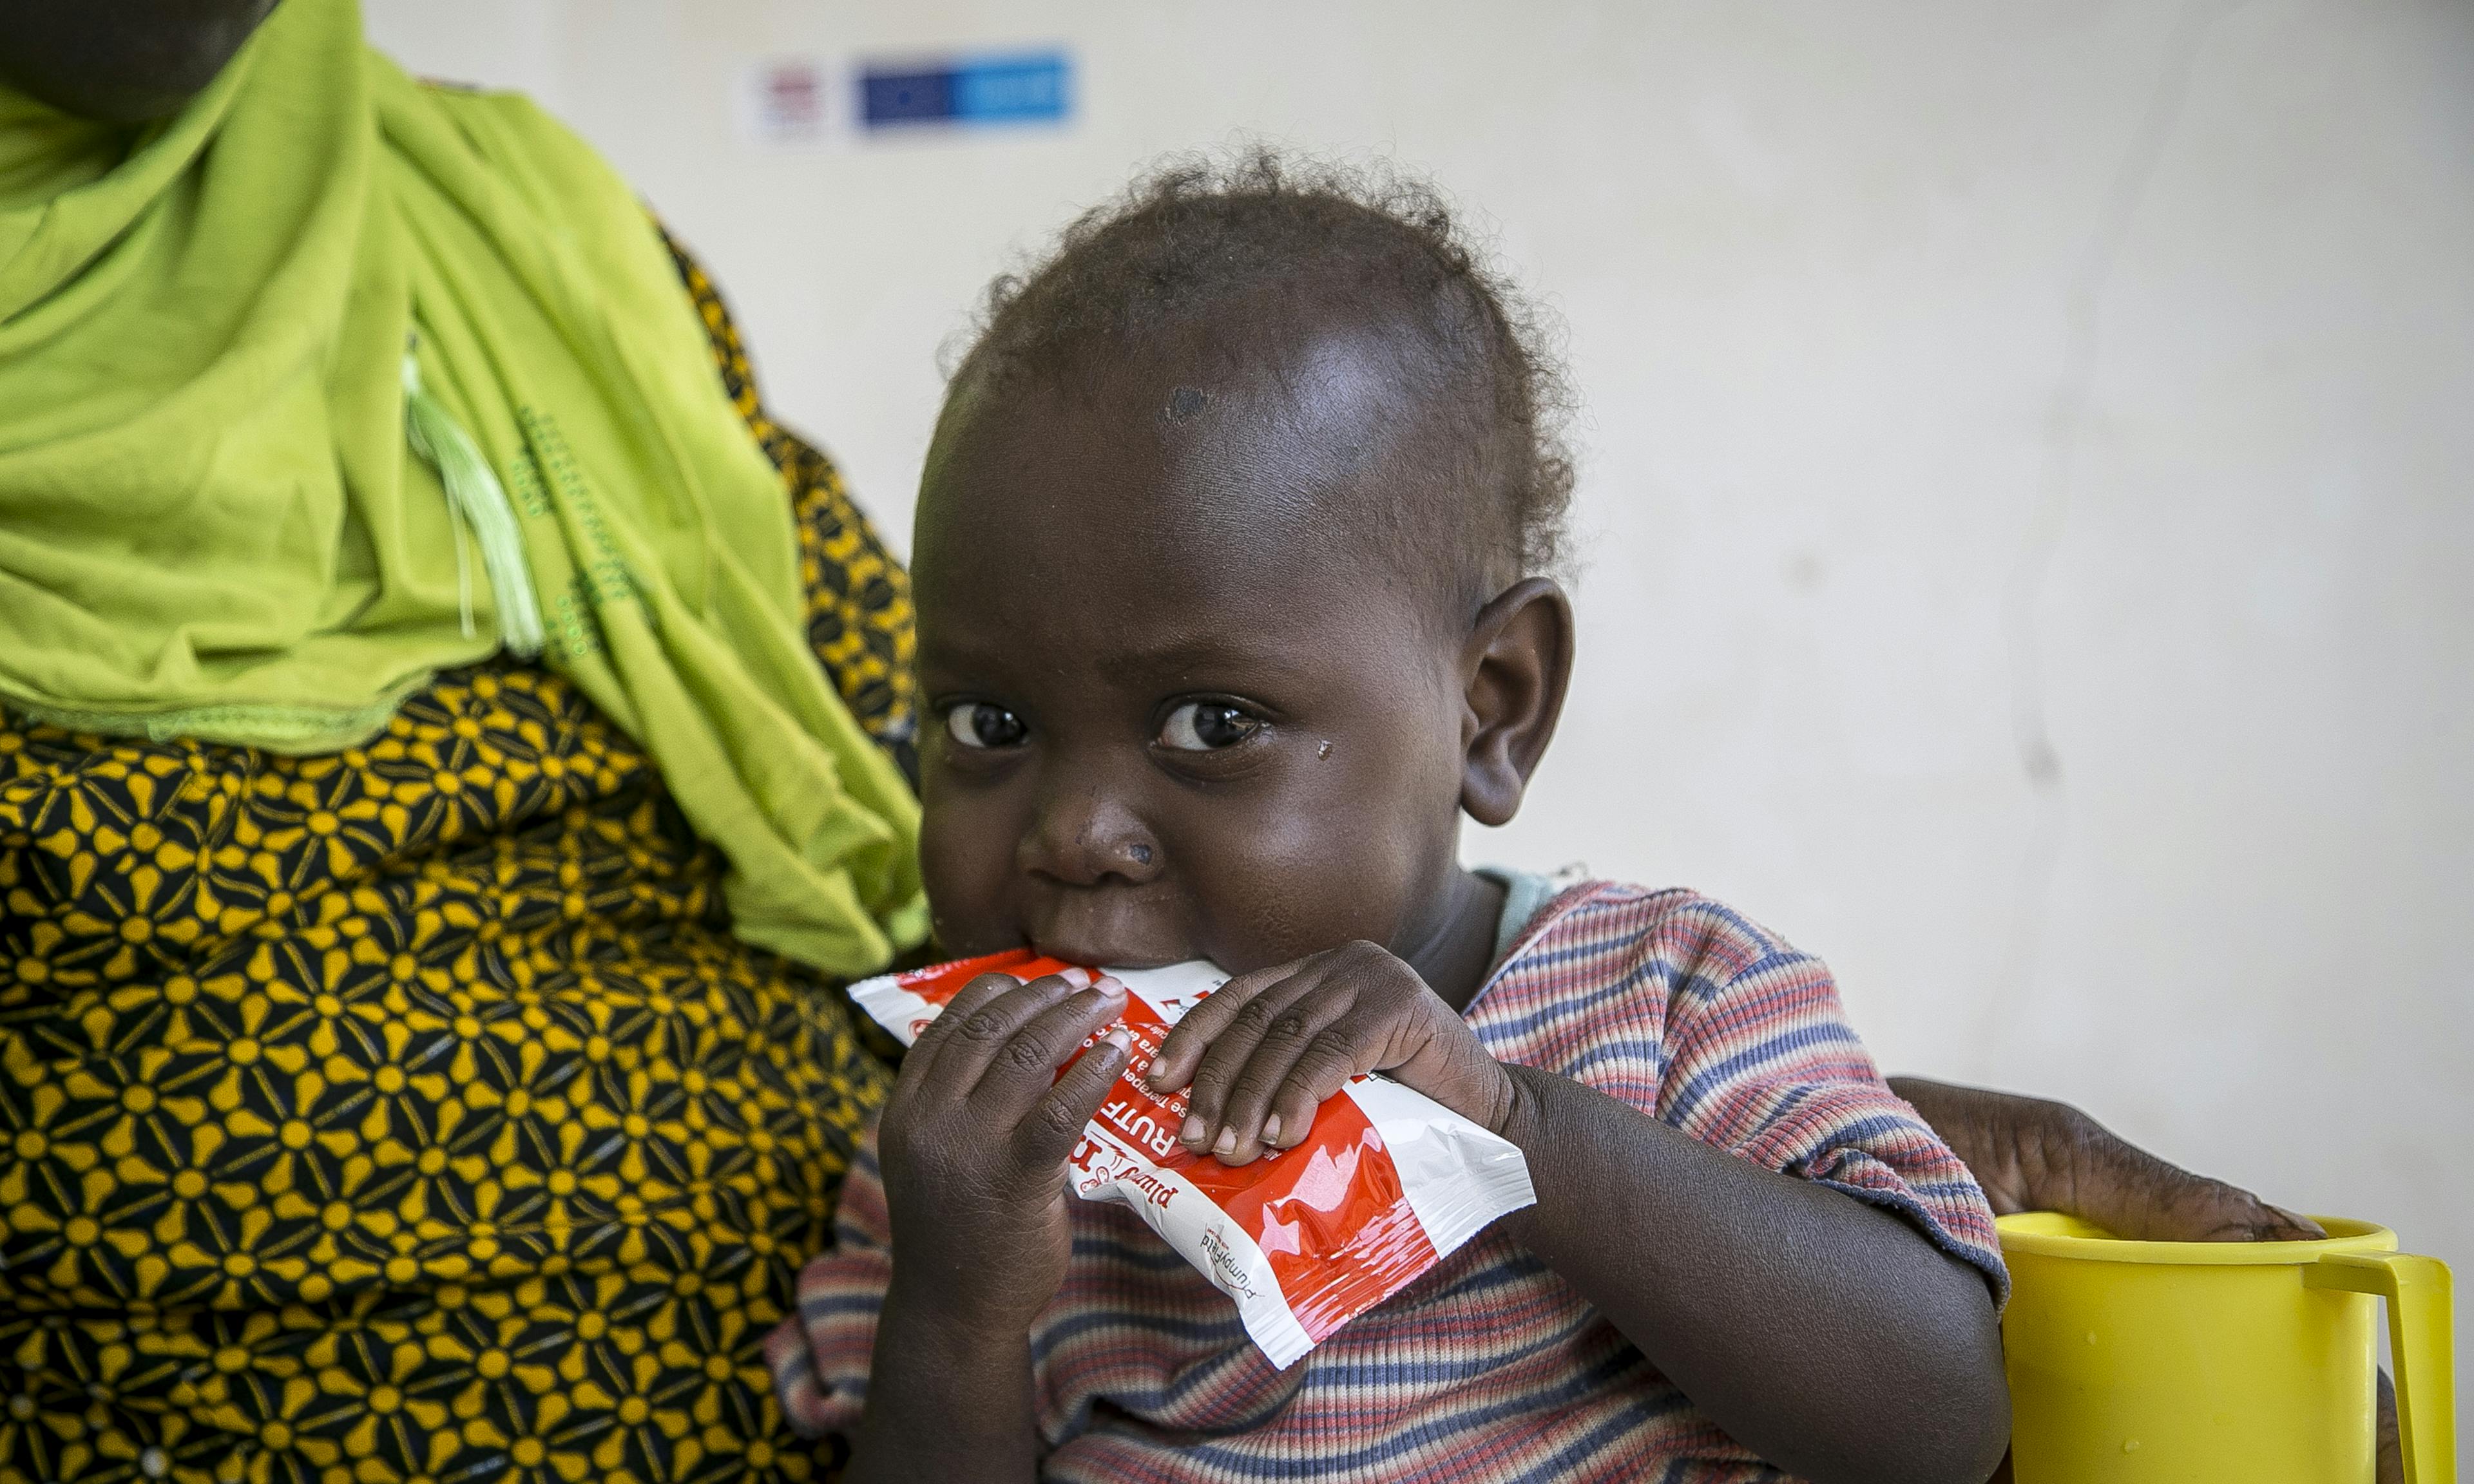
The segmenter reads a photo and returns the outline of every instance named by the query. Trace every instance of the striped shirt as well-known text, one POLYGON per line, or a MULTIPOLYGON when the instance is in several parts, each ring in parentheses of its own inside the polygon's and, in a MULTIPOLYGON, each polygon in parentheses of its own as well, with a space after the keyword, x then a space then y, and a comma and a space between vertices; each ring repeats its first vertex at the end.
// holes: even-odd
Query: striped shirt
MULTIPOLYGON (((1781 1477, 1715 1427, 1570 1285, 1522 1247, 1491 1231, 1280 1373, 1247 1340, 1232 1304, 1122 1206, 1069 1201, 1075 1237, 1066 1280, 1031 1332, 1044 1477, 1069 1480, 1241 1481, 1273 1476, 1389 1480, 1406 1476, 1728 1481, 1781 1477)), ((1980 1268, 1999 1299, 2007 1289, 1990 1209, 1964 1166, 1880 1078, 1844 1016, 1827 968, 1720 904, 1691 893, 1594 882, 1567 889, 1540 911, 1466 1012, 1466 1020, 1494 1057, 1574 1078, 1752 1162, 1820 1183, 1898 1213, 1940 1248, 1980 1268)), ((785 1371, 811 1422, 846 1431, 863 1405, 875 1324, 889 1279, 887 1213, 872 1134, 843 1188, 836 1249, 810 1265, 800 1284, 819 1400, 802 1364, 785 1371)))

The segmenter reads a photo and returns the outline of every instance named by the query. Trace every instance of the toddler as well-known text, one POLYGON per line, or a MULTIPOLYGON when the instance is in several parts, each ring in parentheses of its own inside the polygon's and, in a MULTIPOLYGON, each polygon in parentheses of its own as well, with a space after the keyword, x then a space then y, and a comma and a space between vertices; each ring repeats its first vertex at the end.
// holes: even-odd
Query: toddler
POLYGON ((850 1479, 1622 1478, 1981 1481, 2000 1458, 2008 1424, 1996 1317, 2005 1281, 1988 1209, 1964 1167, 1880 1079, 1843 1016, 1826 968, 1728 908, 1691 892, 1467 872, 1457 861, 1458 816, 1509 821, 1553 733, 1572 660, 1573 617, 1554 572, 1571 473, 1554 435, 1561 383, 1525 319, 1429 191, 1253 156, 1225 169, 1176 167, 1077 224, 1044 268, 996 286, 982 332, 956 373, 926 466, 915 528, 926 877, 941 946, 958 956, 1023 946, 1095 967, 1212 959, 1236 975, 1169 1035, 1150 1083, 1189 1091, 1185 1146, 1237 1164, 1297 1143, 1317 1106, 1355 1074, 1380 1070, 1516 1142, 1539 1197, 1283 1373, 1248 1342, 1232 1304, 1123 1208, 1068 1196, 1063 1164, 1127 1056, 1112 1038, 1052 1084, 1055 1069, 1124 1004, 1115 981, 979 979, 919 1040, 843 1192, 837 1245, 803 1277, 800 1317, 768 1349, 794 1419, 853 1439, 850 1479))

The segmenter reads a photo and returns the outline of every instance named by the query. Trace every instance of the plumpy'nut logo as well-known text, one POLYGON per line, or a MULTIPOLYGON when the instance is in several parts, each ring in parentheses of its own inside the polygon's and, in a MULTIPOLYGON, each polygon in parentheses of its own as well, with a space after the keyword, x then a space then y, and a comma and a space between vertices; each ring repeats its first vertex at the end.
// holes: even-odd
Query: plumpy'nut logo
POLYGON ((1218 1285, 1233 1296, 1248 1301, 1253 1301, 1259 1296, 1247 1281, 1248 1271, 1226 1243, 1221 1226, 1215 1223, 1204 1231, 1201 1236, 1201 1246, 1209 1261, 1218 1285))

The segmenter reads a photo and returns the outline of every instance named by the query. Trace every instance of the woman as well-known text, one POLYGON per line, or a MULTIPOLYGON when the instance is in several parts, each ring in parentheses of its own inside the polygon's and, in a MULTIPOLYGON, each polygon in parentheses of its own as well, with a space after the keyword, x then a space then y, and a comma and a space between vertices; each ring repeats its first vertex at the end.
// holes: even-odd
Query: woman
POLYGON ((0 101, 0 1049, 9 1137, 0 1473, 193 1472, 239 1461, 255 1476, 460 1476, 520 1470, 611 1478, 789 1474, 756 1350, 797 1257, 817 1246, 846 1152, 885 1080, 822 986, 918 943, 905 583, 821 458, 764 419, 721 308, 597 159, 521 102, 419 88, 364 47, 350 0, 291 0, 250 36, 265 4, 189 5, 118 31, 116 7, 47 7, 0 28, 0 73, 25 89, 0 101))
MULTIPOLYGON (((827 1461, 788 1441, 758 1358, 886 1077, 830 985, 920 944, 926 927, 912 863, 910 623, 905 582, 822 457, 765 419, 719 299, 590 152, 519 101, 418 87, 363 45, 351 1, 18 0, 0 28, 0 1478, 800 1478, 827 1461)), ((2143 1234, 2266 1234, 2280 1218, 2246 1196, 2147 1161, 2055 1106, 1911 1083, 1904 1088, 2007 1204, 2071 1207, 2143 1234)))

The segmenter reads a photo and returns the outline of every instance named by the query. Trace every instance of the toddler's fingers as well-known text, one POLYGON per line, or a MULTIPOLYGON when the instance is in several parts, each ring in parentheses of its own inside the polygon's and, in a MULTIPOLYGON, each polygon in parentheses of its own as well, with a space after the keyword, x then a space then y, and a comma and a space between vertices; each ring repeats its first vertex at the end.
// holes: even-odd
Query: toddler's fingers
POLYGON ((1025 1163, 1046 1171, 1063 1165, 1130 1059, 1130 1037, 1122 1026, 1109 1031, 1068 1069, 1015 1126, 1015 1148, 1025 1163))
POLYGON ((1126 991, 1120 982, 1108 977, 1048 1005, 1022 1026, 991 1060, 972 1096, 975 1111, 996 1127, 1009 1126, 1021 1117, 1034 1100, 1051 1087, 1058 1070, 1086 1038, 1123 1014, 1126 991))
POLYGON ((920 1039, 925 1045, 934 1034, 933 1069, 936 1081, 964 1096, 977 1087, 991 1061, 1017 1032, 1047 1007, 1078 992, 1090 982, 1088 973, 1079 969, 1023 983, 998 974, 972 981, 920 1039))
POLYGON ((901 1075, 910 1080, 925 1079, 934 1064, 939 1047, 962 1019, 985 1007, 989 1002, 1020 986, 1021 982, 1007 974, 992 972, 974 977, 916 1037, 902 1061, 901 1075))
MULTIPOLYGON (((1278 1011, 1228 1083, 1214 1126, 1205 1134, 1206 1147, 1228 1162, 1244 1162, 1262 1147, 1276 1143, 1265 1131, 1270 1117, 1280 1109, 1278 1097, 1304 1066, 1309 1084, 1322 1078, 1326 1065, 1348 1061, 1344 1048, 1337 1057, 1330 1041, 1348 1038, 1335 1026, 1348 1016, 1350 1001, 1326 983, 1317 983, 1292 998, 1278 1011)), ((1206 1061, 1207 1068, 1226 1054, 1232 1060, 1244 1048, 1227 1046, 1231 1037, 1215 1046, 1206 1061)), ((1324 1093, 1335 1090, 1347 1074, 1344 1070, 1324 1093)), ((1284 1127, 1296 1120, 1292 1111, 1283 1117, 1284 1127)), ((1198 1074, 1198 1083, 1209 1080, 1208 1070, 1198 1074)))
POLYGON ((1246 1082, 1250 1066, 1275 1026, 1285 1026, 1297 1012, 1299 1001, 1315 994, 1321 987, 1320 977, 1309 970, 1264 989, 1236 1009, 1201 1055, 1200 1064, 1186 1082, 1188 1112, 1178 1137, 1189 1147, 1226 1152, 1221 1141, 1231 1118, 1230 1103, 1242 1090, 1255 1093, 1248 1107, 1256 1119, 1267 1110, 1269 1095, 1286 1069, 1285 1064, 1255 1074, 1253 1082, 1246 1082))
POLYGON ((1360 1072, 1370 1056, 1350 1057, 1323 1049, 1334 1034, 1326 1031, 1293 1066, 1274 1098, 1261 1135, 1262 1143, 1278 1150, 1294 1147, 1305 1138, 1318 1109, 1360 1072))
POLYGON ((1185 1087, 1197 1072, 1203 1056, 1241 1011, 1267 988, 1287 979, 1297 965, 1291 964, 1236 975, 1189 1011, 1168 1034, 1144 1075, 1152 1089, 1164 1093, 1185 1087))

